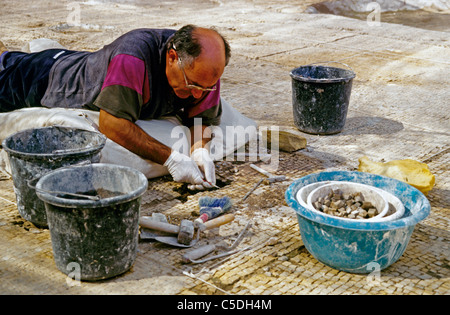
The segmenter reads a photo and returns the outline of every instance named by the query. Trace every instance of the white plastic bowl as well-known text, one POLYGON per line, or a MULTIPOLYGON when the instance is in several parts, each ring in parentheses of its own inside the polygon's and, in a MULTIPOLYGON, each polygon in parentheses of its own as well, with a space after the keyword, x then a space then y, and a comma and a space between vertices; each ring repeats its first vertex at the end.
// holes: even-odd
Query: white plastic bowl
POLYGON ((296 196, 297 200, 300 204, 302 206, 309 209, 309 207, 307 203, 307 199, 310 193, 317 188, 326 184, 333 183, 337 181, 324 181, 322 182, 317 182, 304 186, 298 191, 296 196))
MULTIPOLYGON (((382 222, 391 221, 399 219, 404 215, 405 211, 405 209, 403 203, 394 195, 385 191, 383 191, 388 202, 388 207, 389 205, 388 211, 385 215, 385 216, 377 218, 378 219, 371 221, 374 222, 382 222)), ((375 188, 378 189, 380 188, 375 188)))
MULTIPOLYGON (((377 187, 373 187, 373 189, 382 191, 384 194, 389 204, 389 209, 386 215, 382 217, 377 217, 376 220, 373 217, 371 222, 383 222, 396 220, 401 218, 405 214, 405 209, 403 203, 393 194, 381 189, 377 187)), ((303 186, 296 194, 296 198, 302 207, 306 208, 310 208, 307 203, 307 198, 310 193, 315 189, 320 186, 331 183, 338 182, 348 182, 346 181, 323 181, 321 182, 317 182, 303 186)))
POLYGON ((319 186, 316 188, 308 195, 307 200, 307 204, 309 209, 327 216, 333 216, 322 212, 314 208, 313 204, 318 198, 327 196, 331 190, 340 189, 344 194, 349 194, 359 192, 363 194, 365 200, 371 202, 378 210, 379 214, 369 219, 354 219, 339 217, 334 217, 343 220, 355 220, 359 221, 372 222, 376 221, 384 216, 388 213, 389 209, 389 203, 387 200, 386 195, 383 191, 372 186, 358 183, 350 182, 340 182, 338 181, 319 186))

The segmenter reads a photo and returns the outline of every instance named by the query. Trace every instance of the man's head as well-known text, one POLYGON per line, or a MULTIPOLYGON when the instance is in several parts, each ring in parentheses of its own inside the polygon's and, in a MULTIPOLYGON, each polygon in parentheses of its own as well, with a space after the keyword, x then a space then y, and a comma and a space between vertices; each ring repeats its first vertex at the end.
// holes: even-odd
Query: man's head
POLYGON ((191 25, 187 25, 177 31, 169 42, 167 48, 166 69, 166 73, 169 83, 178 97, 185 98, 192 96, 199 99, 204 93, 215 88, 215 85, 223 73, 225 67, 228 63, 230 58, 230 47, 227 41, 216 31, 212 29, 202 28, 191 25))

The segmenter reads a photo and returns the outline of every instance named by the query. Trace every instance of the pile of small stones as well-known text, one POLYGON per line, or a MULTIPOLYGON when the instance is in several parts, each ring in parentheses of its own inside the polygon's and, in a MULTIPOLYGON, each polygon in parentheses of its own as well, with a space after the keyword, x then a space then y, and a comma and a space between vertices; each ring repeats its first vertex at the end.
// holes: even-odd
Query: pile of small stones
POLYGON ((361 192, 357 192, 350 194, 345 194, 339 189, 335 189, 330 191, 328 195, 320 198, 313 203, 314 208, 326 214, 351 219, 369 219, 379 214, 378 209, 370 202, 364 200, 364 196, 361 192))

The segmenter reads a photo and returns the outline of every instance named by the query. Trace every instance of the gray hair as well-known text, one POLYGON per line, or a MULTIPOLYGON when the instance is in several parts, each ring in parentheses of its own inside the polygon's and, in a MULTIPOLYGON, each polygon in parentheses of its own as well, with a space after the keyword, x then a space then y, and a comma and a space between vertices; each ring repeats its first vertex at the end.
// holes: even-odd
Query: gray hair
MULTIPOLYGON (((198 28, 197 26, 190 24, 185 26, 184 26, 176 32, 167 45, 167 49, 174 49, 181 58, 182 66, 188 66, 192 65, 195 59, 200 55, 202 51, 202 47, 197 37, 193 35, 194 30, 198 28)), ((231 51, 230 46, 227 40, 218 32, 215 29, 211 28, 213 30, 221 37, 224 43, 225 47, 226 64, 227 66, 231 57, 231 51)))

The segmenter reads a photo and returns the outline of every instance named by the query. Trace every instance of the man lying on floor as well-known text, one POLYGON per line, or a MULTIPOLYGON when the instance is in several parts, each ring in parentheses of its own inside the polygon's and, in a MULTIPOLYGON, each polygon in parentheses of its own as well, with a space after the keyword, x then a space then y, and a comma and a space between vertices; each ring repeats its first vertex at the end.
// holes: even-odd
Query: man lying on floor
POLYGON ((230 58, 230 47, 226 40, 215 30, 188 25, 177 31, 165 29, 141 29, 130 31, 102 49, 95 52, 84 52, 61 49, 50 49, 35 53, 10 52, 0 43, 0 112, 10 112, 21 108, 36 107, 81 109, 99 111, 98 122, 99 130, 111 140, 144 159, 166 166, 175 181, 190 183, 192 189, 211 188, 215 183, 215 167, 208 148, 212 133, 204 132, 207 127, 220 124, 223 109, 220 94, 220 78, 230 58), (136 122, 162 118, 166 116, 177 116, 184 126, 191 128, 191 153, 189 157, 161 142, 140 127, 136 122), (194 132, 193 121, 201 117, 201 127, 194 132))

